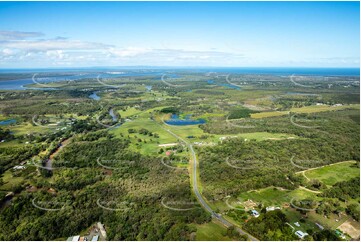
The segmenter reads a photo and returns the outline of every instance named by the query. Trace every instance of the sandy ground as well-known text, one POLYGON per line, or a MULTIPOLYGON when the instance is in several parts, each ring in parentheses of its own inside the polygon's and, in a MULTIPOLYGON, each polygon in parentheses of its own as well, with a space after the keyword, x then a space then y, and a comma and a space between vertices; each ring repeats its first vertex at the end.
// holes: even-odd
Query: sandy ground
POLYGON ((360 224, 355 221, 354 221, 351 219, 349 219, 338 227, 338 229, 339 229, 345 233, 346 233, 352 237, 352 239, 358 240, 360 237, 360 224))

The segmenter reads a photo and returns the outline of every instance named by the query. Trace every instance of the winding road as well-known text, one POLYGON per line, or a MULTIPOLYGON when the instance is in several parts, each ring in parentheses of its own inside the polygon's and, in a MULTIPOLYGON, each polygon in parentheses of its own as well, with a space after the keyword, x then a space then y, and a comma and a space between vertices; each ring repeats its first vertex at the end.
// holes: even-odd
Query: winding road
MULTIPOLYGON (((237 231, 242 235, 247 235, 248 239, 252 240, 253 241, 258 241, 258 239, 249 234, 240 228, 236 225, 230 222, 214 211, 207 203, 199 191, 198 187, 197 170, 198 168, 197 163, 197 159, 196 154, 193 148, 192 144, 180 137, 176 134, 170 130, 165 128, 161 125, 155 121, 160 127, 166 131, 179 140, 180 140, 188 146, 190 150, 193 162, 192 176, 193 178, 193 189, 196 196, 201 205, 210 213, 211 213, 212 217, 216 219, 220 222, 226 227, 234 226, 237 231)), ((162 119, 163 123, 165 122, 162 119)))

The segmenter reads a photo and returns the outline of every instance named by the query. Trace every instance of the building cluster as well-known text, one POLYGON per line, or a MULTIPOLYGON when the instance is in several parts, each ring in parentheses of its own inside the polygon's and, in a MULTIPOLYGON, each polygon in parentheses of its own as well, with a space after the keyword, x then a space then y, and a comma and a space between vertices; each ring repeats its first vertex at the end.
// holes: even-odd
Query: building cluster
POLYGON ((94 225, 93 225, 87 234, 83 236, 78 235, 69 237, 68 236, 67 241, 105 241, 107 236, 106 233, 104 226, 104 225, 99 222, 98 222, 94 225))

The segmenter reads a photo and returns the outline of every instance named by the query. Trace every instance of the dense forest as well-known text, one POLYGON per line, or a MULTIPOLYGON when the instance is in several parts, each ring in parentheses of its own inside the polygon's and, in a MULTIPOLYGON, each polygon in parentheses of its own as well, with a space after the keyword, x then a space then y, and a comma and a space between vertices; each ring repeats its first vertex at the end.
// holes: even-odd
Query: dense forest
POLYGON ((42 179, 35 182, 37 192, 21 195, 14 198, 13 203, 17 205, 9 207, 0 213, 1 240, 46 240, 64 237, 74 234, 97 221, 105 222, 109 240, 189 240, 191 233, 195 231, 194 227, 190 226, 191 223, 203 223, 210 220, 210 215, 200 208, 180 212, 167 209, 161 205, 161 200, 166 198, 172 201, 191 201, 195 202, 195 198, 191 195, 187 172, 183 171, 166 170, 157 159, 130 152, 124 150, 129 143, 125 140, 121 140, 109 137, 95 140, 96 133, 89 133, 70 143, 54 161, 54 166, 60 163, 59 169, 52 170, 52 180, 42 179), (32 204, 33 199, 54 209, 58 205, 63 205, 59 211, 46 211, 35 208, 32 204), (97 162, 98 158, 114 169, 106 169, 97 162), (97 200, 105 207, 112 209, 121 209, 116 211, 103 209, 97 205, 97 200), (55 189, 55 193, 49 193, 49 189, 55 189))
MULTIPOLYGON (((358 111, 341 111, 337 112, 331 112, 321 115, 328 118, 327 125, 322 127, 323 130, 312 130, 299 128, 294 126, 287 120, 283 130, 277 130, 283 132, 297 135, 299 138, 295 139, 281 140, 267 140, 263 141, 236 139, 237 138, 226 140, 217 146, 211 147, 199 148, 200 166, 200 175, 202 180, 205 184, 204 194, 210 199, 217 199, 244 191, 272 186, 277 186, 289 189, 296 188, 295 184, 290 183, 289 178, 294 177, 292 173, 307 168, 324 165, 346 160, 359 160, 359 126, 350 117, 350 115, 356 115, 358 111)), ((265 125, 263 129, 269 132, 276 132, 271 130, 275 125, 265 125)), ((282 128, 281 118, 277 118, 282 128)), ((226 125, 226 123, 219 122, 218 124, 226 125)), ((238 129, 236 127, 229 126, 233 129, 238 129)))

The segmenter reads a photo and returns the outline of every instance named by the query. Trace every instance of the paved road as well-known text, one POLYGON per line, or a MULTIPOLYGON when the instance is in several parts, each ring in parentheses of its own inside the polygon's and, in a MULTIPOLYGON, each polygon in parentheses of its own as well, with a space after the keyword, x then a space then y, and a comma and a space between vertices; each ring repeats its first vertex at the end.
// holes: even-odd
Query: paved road
POLYGON ((191 152, 193 163, 193 175, 192 173, 193 179, 193 188, 194 192, 202 206, 210 213, 211 213, 213 218, 217 219, 220 222, 226 227, 235 226, 236 230, 242 235, 247 235, 250 240, 255 241, 259 241, 256 238, 244 231, 240 228, 222 217, 213 210, 207 203, 199 191, 198 188, 197 170, 198 168, 197 163, 197 159, 196 154, 191 144, 168 129, 166 129, 160 125, 162 129, 166 130, 168 132, 172 135, 186 144, 189 148, 191 152))
MULTIPOLYGON (((188 144, 189 147, 192 155, 193 163, 193 186, 194 192, 202 206, 209 212, 211 213, 213 217, 219 221, 224 225, 227 227, 234 226, 234 224, 223 218, 212 209, 206 202, 203 197, 200 193, 198 189, 197 169, 197 158, 194 150, 192 145, 188 144)), ((259 241, 256 238, 244 231, 240 228, 236 226, 235 225, 236 230, 242 235, 247 235, 250 240, 255 241, 259 241)))

